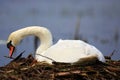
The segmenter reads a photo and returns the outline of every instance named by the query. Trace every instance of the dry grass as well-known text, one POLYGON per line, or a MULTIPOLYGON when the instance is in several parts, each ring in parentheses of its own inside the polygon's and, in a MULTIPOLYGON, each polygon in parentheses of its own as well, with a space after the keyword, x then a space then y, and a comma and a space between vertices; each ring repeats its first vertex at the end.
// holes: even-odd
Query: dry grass
POLYGON ((46 63, 42 62, 38 62, 30 55, 26 58, 21 58, 19 57, 18 59, 11 61, 8 65, 1 67, 0 68, 0 79, 3 80, 35 80, 79 80, 77 79, 84 80, 107 80, 119 80, 120 78, 120 61, 114 61, 109 58, 111 57, 106 57, 107 62, 105 63, 104 63, 97 61, 93 64, 78 64, 74 65, 61 63, 54 63, 54 65, 50 65, 46 63))

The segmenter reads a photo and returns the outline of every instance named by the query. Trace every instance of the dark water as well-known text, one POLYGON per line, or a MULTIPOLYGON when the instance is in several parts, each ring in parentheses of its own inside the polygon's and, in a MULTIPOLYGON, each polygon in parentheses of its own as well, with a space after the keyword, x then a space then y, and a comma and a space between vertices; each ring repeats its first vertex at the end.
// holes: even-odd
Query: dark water
MULTIPOLYGON (((82 38, 86 40, 91 44, 97 47, 104 55, 108 55, 115 49, 116 49, 116 53, 114 54, 112 58, 117 60, 120 59, 120 49, 119 51, 120 45, 120 4, 119 6, 120 0, 99 0, 101 1, 95 0, 90 0, 92 1, 86 0, 0 0, 0 40, 7 40, 8 35, 13 31, 27 26, 37 25, 40 26, 44 26, 51 30, 52 33, 54 38, 54 43, 56 43, 60 38, 63 39, 74 39, 75 27, 76 29, 77 24, 80 24, 79 35, 83 37, 82 38)), ((33 41, 33 37, 26 37, 22 42, 17 48, 17 52, 13 55, 16 56, 21 52, 26 49, 24 56, 28 56, 28 53, 33 53, 34 51, 33 41)), ((4 57, 4 56, 8 55, 8 50, 6 47, 6 45, 1 43, 0 46, 0 66, 7 64, 10 60, 4 57)))

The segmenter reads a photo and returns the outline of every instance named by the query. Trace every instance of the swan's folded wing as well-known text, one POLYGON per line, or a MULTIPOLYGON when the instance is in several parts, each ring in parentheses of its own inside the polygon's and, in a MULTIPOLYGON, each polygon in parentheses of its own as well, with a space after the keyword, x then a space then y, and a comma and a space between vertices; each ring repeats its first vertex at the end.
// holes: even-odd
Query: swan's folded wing
POLYGON ((96 54, 93 53, 93 54, 90 53, 89 55, 87 51, 88 44, 83 42, 84 41, 81 41, 77 40, 79 41, 73 40, 65 40, 61 41, 63 40, 60 41, 45 51, 44 55, 51 58, 56 61, 59 62, 61 62, 72 63, 77 61, 81 59, 79 58, 84 58, 90 56, 94 56, 95 55, 96 57, 96 54))

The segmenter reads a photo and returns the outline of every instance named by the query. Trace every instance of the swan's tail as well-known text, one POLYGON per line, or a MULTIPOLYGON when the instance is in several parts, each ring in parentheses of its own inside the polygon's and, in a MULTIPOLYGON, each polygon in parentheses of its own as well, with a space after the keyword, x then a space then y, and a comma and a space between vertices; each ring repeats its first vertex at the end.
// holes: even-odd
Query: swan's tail
POLYGON ((81 58, 76 62, 73 63, 73 65, 82 65, 93 64, 99 61, 97 56, 95 55, 90 55, 90 56, 82 58, 81 58))

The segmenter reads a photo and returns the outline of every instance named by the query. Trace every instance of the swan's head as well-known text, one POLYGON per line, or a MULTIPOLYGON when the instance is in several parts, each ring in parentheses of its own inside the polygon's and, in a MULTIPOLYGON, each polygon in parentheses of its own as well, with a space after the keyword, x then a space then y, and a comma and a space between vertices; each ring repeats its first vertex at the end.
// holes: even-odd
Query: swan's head
POLYGON ((13 57, 12 56, 15 50, 15 46, 17 46, 24 37, 31 35, 37 36, 40 40, 41 41, 40 50, 43 49, 44 50, 51 46, 52 44, 52 36, 49 30, 43 27, 33 26, 29 27, 28 27, 20 29, 11 33, 8 38, 7 42, 7 46, 10 52, 9 53, 9 57, 13 57))
POLYGON ((7 47, 9 50, 9 57, 12 57, 13 53, 14 53, 16 45, 18 45, 20 43, 21 37, 20 36, 15 33, 17 32, 14 32, 10 34, 7 41, 7 47))

